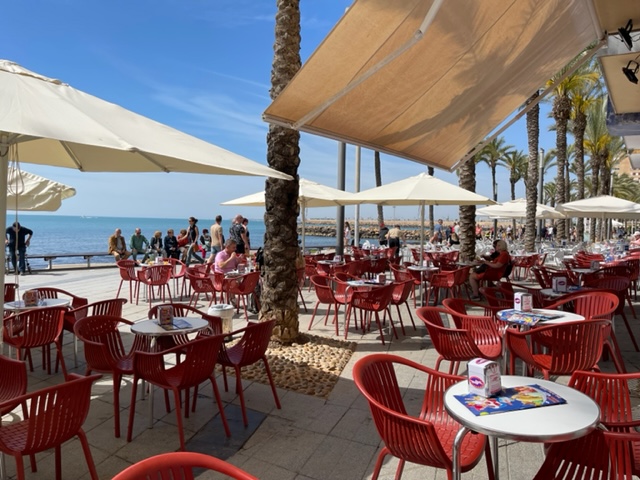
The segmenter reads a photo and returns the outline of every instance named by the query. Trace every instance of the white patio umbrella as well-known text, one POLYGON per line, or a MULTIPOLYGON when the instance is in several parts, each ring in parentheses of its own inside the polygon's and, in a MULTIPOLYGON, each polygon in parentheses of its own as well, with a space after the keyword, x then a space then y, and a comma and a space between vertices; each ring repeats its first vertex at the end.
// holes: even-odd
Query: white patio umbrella
POLYGON ((381 205, 420 205, 421 228, 420 259, 424 248, 424 233, 425 205, 493 205, 497 203, 490 199, 449 183, 425 173, 354 194, 351 200, 355 203, 371 203, 381 205))
POLYGON ((558 205, 555 209, 568 217, 591 218, 630 218, 628 219, 640 218, 640 204, 619 198, 607 195, 599 196, 558 205))
POLYGON ((55 211, 59 209, 63 200, 71 197, 76 194, 76 190, 71 187, 28 172, 13 168, 9 168, 7 180, 7 207, 9 210, 22 211, 55 211))
MULTIPOLYGON (((89 172, 174 172, 270 176, 287 179, 291 177, 199 139, 73 88, 61 82, 30 71, 11 61, 0 60, 0 187, 6 189, 9 161, 67 167, 89 172)), ((6 225, 6 195, 0 195, 0 225, 6 225)), ((4 286, 4 275, 0 275, 0 286, 4 286)))
MULTIPOLYGON (((491 218, 518 219, 526 218, 526 208, 527 204, 526 199, 521 198, 495 205, 480 208, 476 210, 476 214, 482 216, 487 216, 491 218)), ((536 207, 536 219, 560 219, 565 218, 565 215, 557 211, 552 207, 538 203, 536 207)))
MULTIPOLYGON (((305 209, 312 207, 321 207, 353 204, 353 194, 327 186, 302 178, 300 178, 298 200, 301 208, 302 224, 302 247, 304 252, 305 244, 305 218, 306 214, 305 209)), ((256 193, 221 203, 221 205, 232 206, 265 206, 265 192, 261 191, 256 193)))

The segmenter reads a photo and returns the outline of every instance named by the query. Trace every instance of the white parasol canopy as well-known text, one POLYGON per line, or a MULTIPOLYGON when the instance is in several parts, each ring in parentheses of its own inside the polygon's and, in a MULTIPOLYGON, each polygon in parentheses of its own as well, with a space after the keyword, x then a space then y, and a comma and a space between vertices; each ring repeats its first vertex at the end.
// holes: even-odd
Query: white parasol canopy
MULTIPOLYGON (((78 90, 58 80, 49 78, 30 71, 8 60, 0 60, 0 188, 7 186, 8 165, 10 161, 66 167, 88 172, 175 172, 238 175, 270 176, 287 179, 291 177, 221 148, 78 90)), ((6 196, 0 194, 0 225, 6 225, 6 196)), ((0 286, 4 286, 4 275, 0 275, 0 286)))
MULTIPOLYGON (((526 199, 521 198, 499 204, 477 209, 476 214, 480 216, 487 216, 491 218, 516 219, 526 218, 526 210, 527 204, 526 199)), ((552 207, 538 203, 536 209, 536 219, 560 219, 565 218, 565 215, 559 212, 552 207)))
POLYGON ((425 205, 496 205, 493 200, 444 181, 425 173, 354 194, 352 198, 354 203, 371 203, 381 205, 420 205, 421 219, 421 259, 424 246, 424 231, 425 205))
POLYGON ((71 197, 76 194, 76 190, 71 187, 34 174, 13 168, 9 168, 7 182, 7 207, 9 210, 22 211, 55 211, 59 209, 63 200, 71 197))
POLYGON ((632 219, 636 218, 640 218, 640 204, 619 198, 607 195, 599 196, 567 203, 557 206, 556 210, 563 213, 568 217, 591 218, 628 218, 632 219))
MULTIPOLYGON (((298 200, 301 208, 302 222, 302 247, 304 252, 305 244, 305 209, 311 207, 321 207, 353 204, 353 194, 314 182, 306 179, 300 178, 298 200)), ((255 193, 222 203, 220 205, 233 206, 265 206, 265 191, 255 193)))

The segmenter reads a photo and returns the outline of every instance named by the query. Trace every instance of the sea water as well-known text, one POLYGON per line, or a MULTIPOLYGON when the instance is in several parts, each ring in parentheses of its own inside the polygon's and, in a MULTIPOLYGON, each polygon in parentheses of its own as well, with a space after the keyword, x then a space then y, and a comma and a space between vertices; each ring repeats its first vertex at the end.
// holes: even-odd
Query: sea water
MULTIPOLYGON (((136 218, 48 215, 29 214, 17 216, 20 224, 34 231, 27 253, 33 255, 108 251, 108 239, 114 232, 116 228, 120 228, 127 244, 135 229, 139 227, 146 238, 150 239, 156 230, 161 231, 163 239, 170 227, 177 237, 180 230, 188 228, 187 218, 180 219, 172 218, 136 218)), ((263 245, 265 227, 263 219, 249 219, 250 242, 253 251, 263 245)), ((307 247, 335 245, 335 237, 325 237, 307 236, 304 243, 307 247)), ((57 258, 54 264, 84 263, 81 257, 57 258)), ((210 219, 199 219, 197 224, 201 233, 204 228, 209 230, 214 221, 210 219)), ((229 238, 229 229, 231 225, 231 219, 223 219, 222 224, 225 238, 229 238)), ((107 257, 94 257, 91 263, 112 263, 114 259, 107 257)), ((34 259, 30 261, 32 268, 45 268, 44 260, 34 259)), ((16 219, 14 214, 7 212, 7 226, 11 225, 16 219)))

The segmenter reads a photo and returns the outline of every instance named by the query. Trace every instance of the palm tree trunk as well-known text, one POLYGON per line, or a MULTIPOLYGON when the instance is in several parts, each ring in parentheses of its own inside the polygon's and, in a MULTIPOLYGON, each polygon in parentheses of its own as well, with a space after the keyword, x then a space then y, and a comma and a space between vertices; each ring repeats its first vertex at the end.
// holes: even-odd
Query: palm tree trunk
MULTIPOLYGON (((276 318, 276 326, 273 333, 282 343, 290 343, 297 339, 299 331, 297 292, 296 258, 300 254, 297 239, 297 218, 299 213, 298 194, 299 185, 297 172, 300 161, 299 154, 299 132, 280 126, 270 125, 267 137, 267 160, 270 167, 293 176, 295 181, 287 181, 271 178, 267 178, 265 190, 265 210, 264 267, 260 317, 261 322, 276 318)), ((271 78, 272 78, 271 98, 275 99, 300 68, 300 17, 299 0, 277 0, 274 53, 271 78)))
MULTIPOLYGON (((382 185, 381 173, 381 169, 380 152, 375 150, 374 155, 374 173, 375 177, 376 187, 378 187, 382 185)), ((381 205, 377 205, 378 225, 384 223, 384 219, 383 206, 381 205)))
MULTIPOLYGON (((429 225, 430 233, 429 238, 433 237, 435 225, 434 211, 434 207, 433 205, 429 205, 428 209, 429 219, 429 225)), ((434 176, 435 172, 434 167, 427 167, 427 171, 428 175, 433 176, 434 176)))
MULTIPOLYGON (((474 259, 476 254, 475 248, 476 244, 475 234, 476 212, 476 206, 459 206, 460 228, 460 254, 463 259, 470 260, 474 259)), ((476 184, 475 169, 477 160, 475 157, 470 159, 459 167, 459 186, 475 193, 476 184)))
MULTIPOLYGON (((586 114, 578 109, 576 112, 576 117, 574 120, 574 135, 575 141, 574 145, 575 157, 575 164, 577 183, 577 199, 579 200, 584 199, 585 191, 584 164, 584 138, 586 127, 586 114)), ((584 218, 577 218, 577 241, 579 242, 584 241, 584 218)))
MULTIPOLYGON (((555 97, 552 114, 556 123, 556 150, 557 166, 556 189, 556 205, 563 204, 566 202, 565 189, 565 167, 567 160, 567 125, 571 110, 571 103, 567 95, 555 97)), ((559 221, 557 237, 560 239, 566 239, 565 221, 559 221)))
MULTIPOLYGON (((535 251, 536 225, 536 209, 538 201, 539 163, 543 160, 539 158, 539 106, 537 103, 526 115, 526 124, 528 143, 528 170, 525 180, 526 200, 527 204, 526 208, 525 231, 525 250, 529 252, 535 251)), ((527 105, 535 101, 540 94, 537 90, 527 101, 527 105)))

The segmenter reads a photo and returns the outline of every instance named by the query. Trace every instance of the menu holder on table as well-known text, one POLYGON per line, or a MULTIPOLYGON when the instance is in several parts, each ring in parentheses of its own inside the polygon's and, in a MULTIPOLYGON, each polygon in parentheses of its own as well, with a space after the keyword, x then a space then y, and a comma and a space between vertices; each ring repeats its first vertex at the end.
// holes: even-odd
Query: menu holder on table
POLYGON ((496 395, 491 397, 485 397, 474 393, 470 393, 463 395, 453 395, 459 401, 472 413, 476 416, 480 416, 528 409, 548 406, 566 404, 566 400, 560 396, 549 390, 536 384, 513 387, 504 389, 496 395))
POLYGON ((536 312, 535 310, 528 312, 511 309, 498 312, 498 318, 501 320, 517 324, 529 326, 535 326, 538 322, 551 320, 561 318, 563 314, 551 314, 536 312))
POLYGON ((166 324, 159 324, 159 326, 168 331, 179 330, 184 329, 188 329, 192 328, 192 325, 184 319, 177 318, 173 318, 172 323, 166 324))

